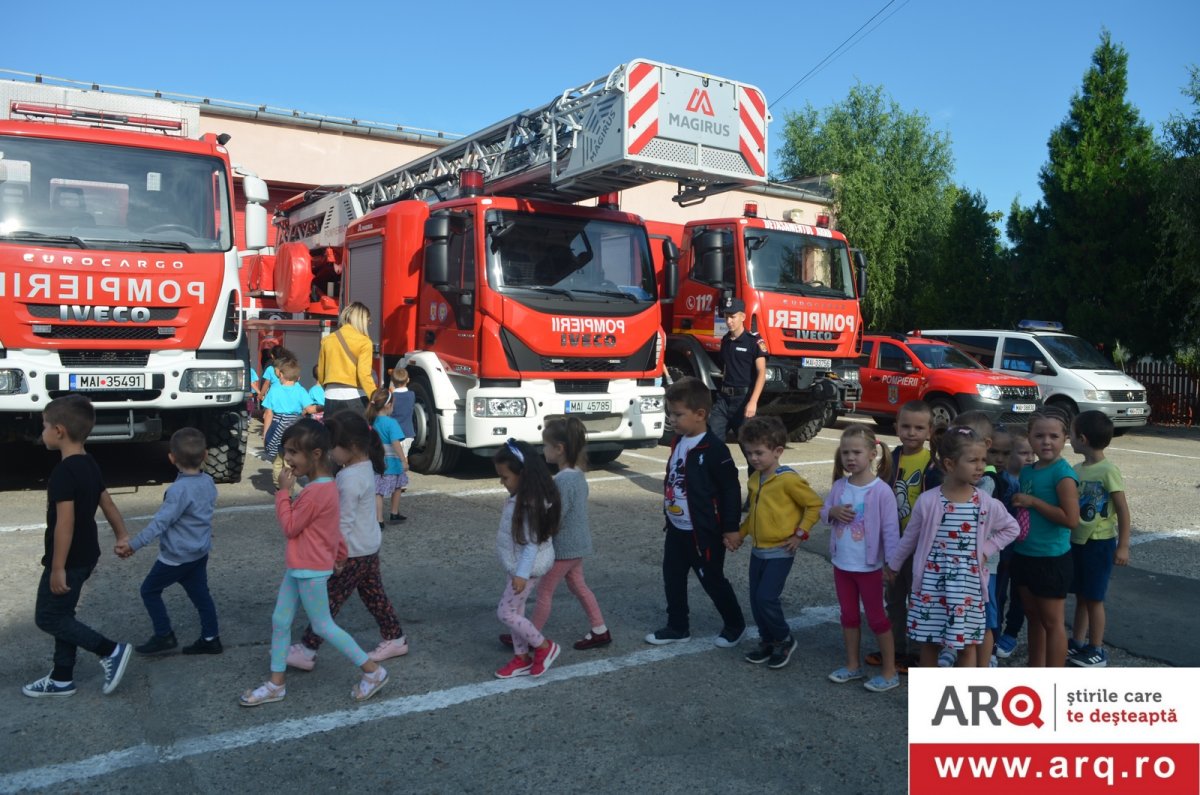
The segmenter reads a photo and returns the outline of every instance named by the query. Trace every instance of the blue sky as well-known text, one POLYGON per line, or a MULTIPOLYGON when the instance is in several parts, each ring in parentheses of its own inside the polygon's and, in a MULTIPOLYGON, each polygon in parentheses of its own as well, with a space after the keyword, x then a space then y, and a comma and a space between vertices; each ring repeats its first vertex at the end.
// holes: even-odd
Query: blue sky
POLYGON ((849 0, 840 3, 628 2, 380 2, 202 3, 66 2, 10 4, 4 14, 7 34, 0 67, 68 78, 294 108, 319 113, 468 133, 525 108, 542 104, 567 87, 586 81, 633 57, 650 58, 756 84, 773 104, 772 150, 779 148, 786 113, 810 102, 819 109, 843 99, 855 81, 880 85, 906 110, 921 112, 952 139, 958 183, 984 193, 992 209, 1006 211, 1016 195, 1028 206, 1040 197, 1036 174, 1046 158, 1046 138, 1066 114, 1104 26, 1129 53, 1129 99, 1156 131, 1171 112, 1192 112, 1181 93, 1189 64, 1200 63, 1200 3, 1157 0, 1132 4, 1113 0, 1013 0, 1003 3, 968 0, 896 0, 863 31, 864 37, 781 100, 777 99, 884 6, 889 0, 849 0))

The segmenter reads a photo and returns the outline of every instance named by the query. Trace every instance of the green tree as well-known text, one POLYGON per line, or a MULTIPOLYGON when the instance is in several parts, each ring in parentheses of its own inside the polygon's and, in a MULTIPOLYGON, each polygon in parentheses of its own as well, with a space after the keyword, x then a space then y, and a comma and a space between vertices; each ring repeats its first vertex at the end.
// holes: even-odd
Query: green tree
POLYGON ((1154 213, 1161 226, 1160 254, 1152 279, 1158 290, 1158 311, 1173 332, 1167 339, 1176 349, 1194 349, 1200 345, 1200 68, 1193 66, 1189 69, 1191 82, 1181 92, 1193 102, 1191 117, 1176 113, 1163 125, 1163 161, 1154 213))
POLYGON ((1151 216, 1158 158, 1151 127, 1141 121, 1138 111, 1126 100, 1128 55, 1104 30, 1080 91, 1073 96, 1067 118, 1051 134, 1048 142, 1049 158, 1038 176, 1044 199, 1030 211, 1010 220, 1010 231, 1015 229, 1016 273, 1033 289, 1029 309, 1045 319, 1064 319, 1069 330, 1089 340, 1111 346, 1118 337, 1139 353, 1155 349, 1161 342, 1164 329, 1148 299, 1147 276, 1155 260, 1151 216))
POLYGON ((834 196, 838 227, 856 247, 863 249, 869 264, 869 290, 863 307, 867 323, 874 328, 897 327, 912 320, 909 287, 924 255, 922 244, 945 230, 956 191, 951 180, 953 161, 949 136, 931 130, 929 120, 917 112, 907 112, 884 94, 882 87, 858 84, 851 88, 846 99, 819 112, 810 104, 800 111, 787 114, 780 160, 784 179, 835 173, 834 196))
POLYGON ((926 264, 922 278, 913 291, 915 316, 911 325, 924 325, 928 327, 993 327, 1009 323, 1007 303, 1012 287, 996 224, 1003 215, 988 212, 986 198, 980 193, 958 188, 944 234, 933 236, 925 247, 926 264))

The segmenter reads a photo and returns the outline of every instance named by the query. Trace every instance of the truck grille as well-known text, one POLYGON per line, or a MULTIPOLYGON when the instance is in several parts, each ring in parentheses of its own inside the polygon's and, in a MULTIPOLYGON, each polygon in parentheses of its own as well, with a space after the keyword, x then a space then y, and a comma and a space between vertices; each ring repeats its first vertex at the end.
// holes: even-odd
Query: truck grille
POLYGON ((126 341, 135 340, 139 341, 169 339, 174 336, 174 329, 169 327, 170 333, 161 333, 159 326, 77 326, 53 325, 48 332, 35 334, 43 339, 61 339, 115 341, 122 340, 126 341))
MULTIPOLYGON (((39 319, 60 319, 60 305, 30 304, 26 306, 31 317, 39 319)), ((178 315, 179 307, 148 307, 149 320, 156 321, 174 320, 178 315)))
POLYGON ((555 380, 555 392, 562 394, 589 393, 593 392, 598 393, 607 393, 609 386, 609 380, 555 380))
POLYGON ((624 359, 618 358, 612 360, 603 358, 567 358, 540 356, 542 370, 549 372, 578 372, 589 373, 598 371, 609 370, 622 365, 635 369, 641 369, 640 365, 635 367, 625 363, 624 359))
POLYGON ((80 350, 60 350, 59 356, 62 366, 76 368, 85 367, 145 367, 148 363, 149 351, 80 350))
POLYGON ((1038 388, 1035 386, 1022 387, 1012 386, 1001 386, 1000 391, 1003 398, 1010 399, 1025 399, 1034 400, 1038 398, 1038 388))
POLYGON ((94 403, 109 404, 127 402, 145 402, 158 400, 162 394, 162 390, 152 389, 144 390, 77 390, 73 392, 64 390, 49 390, 49 394, 52 399, 71 394, 87 394, 94 403))
POLYGON ((795 342, 784 340, 784 349, 791 351, 835 351, 839 348, 837 343, 825 343, 808 341, 795 342))

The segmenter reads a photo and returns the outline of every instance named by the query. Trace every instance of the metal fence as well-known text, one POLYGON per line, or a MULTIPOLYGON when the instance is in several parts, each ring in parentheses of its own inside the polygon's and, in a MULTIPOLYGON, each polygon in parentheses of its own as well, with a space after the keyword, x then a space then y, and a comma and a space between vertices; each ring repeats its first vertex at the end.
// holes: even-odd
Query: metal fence
POLYGON ((1179 425, 1192 426, 1200 422, 1200 367, 1184 367, 1171 362, 1139 361, 1125 367, 1126 373, 1140 382, 1147 388, 1147 396, 1151 409, 1151 422, 1160 425, 1179 425))

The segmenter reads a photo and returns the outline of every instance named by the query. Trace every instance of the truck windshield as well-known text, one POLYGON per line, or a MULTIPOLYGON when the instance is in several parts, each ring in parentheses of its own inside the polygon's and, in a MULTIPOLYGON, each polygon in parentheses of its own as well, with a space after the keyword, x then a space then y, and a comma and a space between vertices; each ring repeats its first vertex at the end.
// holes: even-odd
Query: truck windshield
POLYGON ((751 286, 761 290, 822 297, 851 298, 855 296, 848 251, 842 240, 798 233, 748 228, 745 232, 746 255, 751 286))
POLYGON ((226 169, 221 159, 199 155, 89 143, 0 135, 0 240, 55 246, 141 250, 225 251, 233 244, 226 169))
POLYGON ((507 211, 492 211, 487 214, 488 284, 501 292, 526 291, 573 300, 648 303, 656 300, 655 284, 645 228, 634 224, 507 211))
POLYGON ((1103 370, 1114 369, 1114 364, 1088 342, 1076 336, 1039 335, 1038 340, 1059 365, 1068 369, 1103 370))
POLYGON ((931 369, 985 369, 976 361, 954 347, 946 345, 912 344, 909 348, 925 366, 931 369))

